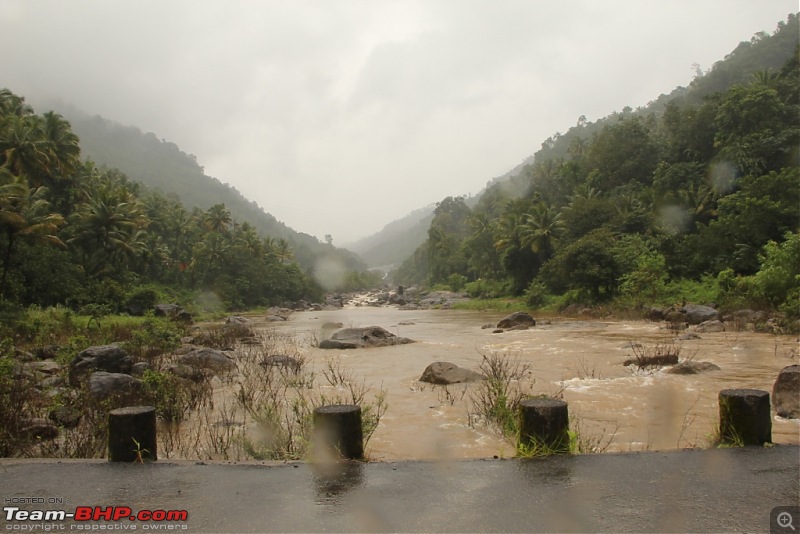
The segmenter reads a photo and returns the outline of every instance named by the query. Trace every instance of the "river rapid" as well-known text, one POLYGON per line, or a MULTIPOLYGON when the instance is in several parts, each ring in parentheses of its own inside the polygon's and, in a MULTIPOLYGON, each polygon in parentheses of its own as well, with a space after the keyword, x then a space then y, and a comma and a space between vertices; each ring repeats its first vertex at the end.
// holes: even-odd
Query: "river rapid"
MULTIPOLYGON (((330 358, 337 358, 343 368, 372 386, 372 392, 385 389, 389 406, 367 448, 370 460, 438 459, 512 457, 515 449, 494 431, 480 424, 470 424, 470 385, 441 387, 417 381, 428 364, 444 360, 477 371, 484 355, 502 352, 529 365, 531 375, 520 384, 531 394, 562 395, 569 405, 572 429, 580 432, 581 438, 610 452, 708 447, 718 421, 718 392, 727 388, 753 388, 771 391, 779 370, 797 362, 798 337, 744 332, 702 333, 699 339, 677 341, 682 357, 717 364, 722 370, 693 375, 670 375, 661 370, 642 372, 623 366, 624 361, 632 357, 631 342, 648 346, 673 342, 678 334, 655 322, 537 317, 538 325, 530 330, 495 333, 481 326, 496 322, 506 314, 455 310, 400 310, 390 307, 348 307, 334 311, 295 312, 286 322, 270 323, 251 317, 253 329, 275 329, 306 340, 323 339, 322 325, 328 322, 342 323, 344 327, 381 326, 416 343, 388 347, 345 350, 323 350, 303 342, 301 350, 309 365, 319 372, 330 358)), ((773 442, 800 444, 800 421, 773 417, 773 442)))

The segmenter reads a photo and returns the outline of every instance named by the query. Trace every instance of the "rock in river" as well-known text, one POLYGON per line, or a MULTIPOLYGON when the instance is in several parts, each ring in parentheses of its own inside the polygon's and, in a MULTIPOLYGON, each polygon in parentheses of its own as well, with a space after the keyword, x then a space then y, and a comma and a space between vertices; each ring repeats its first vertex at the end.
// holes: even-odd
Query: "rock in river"
POLYGON ((325 349, 342 349, 376 347, 389 346, 402 344, 413 343, 413 340, 395 335, 381 327, 377 326, 372 326, 363 328, 345 328, 334 333, 330 338, 320 342, 319 347, 325 349))
POLYGON ((462 368, 450 362, 434 362, 426 368, 419 380, 425 382, 444 385, 451 384, 473 382, 486 379, 484 375, 468 369, 462 368))
POLYGON ((522 325, 522 326, 533 327, 536 325, 536 321, 531 315, 526 312, 515 312, 505 317, 497 324, 497 328, 506 329, 522 325))
POLYGON ((684 360, 667 371, 667 373, 672 374, 688 375, 689 374, 697 374, 703 372, 720 370, 720 367, 712 363, 708 362, 700 361, 684 360))

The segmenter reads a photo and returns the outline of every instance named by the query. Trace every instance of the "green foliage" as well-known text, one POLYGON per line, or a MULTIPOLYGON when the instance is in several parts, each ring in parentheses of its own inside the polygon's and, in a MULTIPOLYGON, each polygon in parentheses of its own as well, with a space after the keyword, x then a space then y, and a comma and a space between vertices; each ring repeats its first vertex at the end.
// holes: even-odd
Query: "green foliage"
POLYGON ((459 292, 463 290, 467 282, 467 278, 464 276, 457 273, 453 273, 447 278, 446 282, 449 290, 455 292, 459 292))
POLYGON ((135 359, 141 359, 151 361, 155 358, 180 347, 180 339, 185 333, 184 327, 180 323, 164 318, 157 318, 149 316, 136 328, 130 333, 130 337, 124 344, 125 350, 135 359))
POLYGON ((538 308, 542 307, 547 303, 549 295, 546 285, 537 279, 537 280, 532 281, 525 294, 527 305, 532 308, 538 308))
POLYGON ((124 306, 125 310, 134 315, 142 315, 149 311, 153 310, 155 305, 164 299, 156 288, 151 286, 134 288, 129 292, 124 302, 124 306))
POLYGON ((800 289, 800 232, 787 232, 784 242, 780 244, 773 241, 768 242, 764 247, 760 260, 761 269, 753 276, 754 286, 759 295, 764 297, 772 306, 777 307, 787 304, 787 308, 794 311, 793 315, 798 315, 798 309, 793 306, 797 301, 797 296, 800 289))
POLYGON ((759 257, 760 268, 754 275, 746 276, 737 275, 732 269, 727 269, 719 273, 717 280, 720 296, 728 305, 743 302, 754 304, 758 307, 778 309, 791 320, 800 317, 800 258, 800 239, 798 231, 786 233, 782 243, 771 241, 765 245, 759 257))
POLYGON ((472 298, 491 299, 499 297, 508 293, 508 286, 507 282, 500 280, 495 280, 479 278, 479 279, 466 283, 463 288, 472 298))
POLYGON ((700 73, 689 89, 678 89, 637 110, 626 108, 592 124, 582 117, 573 128, 548 138, 527 165, 490 184, 471 211, 451 197, 439 204, 426 241, 397 272, 402 281, 442 284, 466 278, 465 288, 474 296, 483 295, 492 281, 512 295, 524 295, 529 306, 556 310, 573 303, 593 304, 614 300, 615 306, 668 305, 686 301, 784 310, 792 316, 797 295, 791 269, 763 263, 764 246, 780 247, 788 233, 797 232, 800 183, 797 148, 800 143, 800 63, 795 14, 772 35, 760 34, 743 44, 708 73, 700 73), (725 291, 719 283, 733 285, 725 291))
POLYGON ((606 229, 600 229, 590 233, 558 251, 552 260, 546 264, 542 270, 541 277, 551 290, 559 292, 570 289, 575 289, 585 292, 588 300, 596 302, 610 298, 617 289, 617 283, 620 273, 620 266, 614 255, 615 237, 606 229))
MULTIPOLYGON (((248 308, 321 295, 319 287, 295 264, 296 255, 302 256, 310 267, 323 246, 296 234, 300 245, 295 252, 283 235, 292 232, 275 221, 271 228, 279 231, 277 239, 260 237, 250 223, 235 224, 233 211, 216 198, 208 210, 195 209, 191 214, 181 204, 128 179, 119 169, 99 169, 91 160, 81 164, 78 139, 66 121, 54 112, 36 116, 20 97, 2 89, 0 112, 0 299, 24 305, 65 305, 83 312, 97 325, 104 315, 129 311, 140 316, 170 292, 162 288, 215 291, 228 308, 248 308)), ((159 186, 182 154, 174 145, 162 143, 149 134, 144 151, 169 156, 163 159, 148 157, 141 159, 158 177, 159 186)), ((364 265, 354 255, 327 245, 324 253, 351 270, 362 270, 364 265)), ((94 139, 99 143, 116 142, 114 127, 95 120, 95 127, 108 126, 108 135, 94 139)), ((139 131, 129 130, 122 135, 131 142, 129 148, 142 148, 139 131)), ((193 160, 189 165, 180 166, 179 174, 202 172, 193 160)))
POLYGON ((191 381, 169 373, 151 370, 147 370, 141 378, 145 385, 145 394, 156 409, 157 416, 167 422, 180 423, 190 411, 206 404, 211 401, 212 388, 208 380, 191 381))
POLYGON ((623 275, 620 279, 620 293, 636 302, 644 303, 649 302, 653 303, 658 302, 665 292, 667 276, 665 260, 662 254, 655 252, 649 252, 638 257, 634 270, 623 275))

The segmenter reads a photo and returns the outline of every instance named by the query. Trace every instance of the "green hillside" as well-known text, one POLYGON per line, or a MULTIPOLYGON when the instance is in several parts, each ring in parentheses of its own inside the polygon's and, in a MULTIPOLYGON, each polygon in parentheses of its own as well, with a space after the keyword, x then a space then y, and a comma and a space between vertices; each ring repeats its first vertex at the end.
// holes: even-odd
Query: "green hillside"
POLYGON ((188 208, 206 209, 213 205, 223 203, 231 212, 234 219, 240 223, 247 222, 262 235, 278 239, 283 238, 289 242, 300 265, 306 268, 313 268, 318 258, 334 256, 352 270, 363 270, 366 266, 359 258, 345 250, 332 248, 310 235, 293 230, 259 207, 257 203, 247 199, 235 188, 215 178, 207 176, 195 156, 183 152, 176 144, 159 138, 153 133, 144 133, 136 127, 124 126, 98 116, 92 116, 70 105, 59 102, 48 102, 38 106, 44 109, 53 109, 68 119, 74 132, 79 136, 82 155, 102 166, 120 169, 131 179, 179 200, 188 208))
POLYGON ((626 108, 594 123, 582 119, 566 132, 552 135, 519 174, 491 183, 474 207, 459 197, 448 197, 438 204, 425 241, 395 274, 398 282, 466 288, 475 295, 525 295, 532 306, 615 301, 626 306, 700 300, 707 303, 779 309, 792 318, 800 314, 800 239, 798 232, 800 197, 800 171, 798 159, 800 102, 797 15, 791 15, 771 34, 759 33, 694 80, 688 88, 678 88, 639 109, 626 108))

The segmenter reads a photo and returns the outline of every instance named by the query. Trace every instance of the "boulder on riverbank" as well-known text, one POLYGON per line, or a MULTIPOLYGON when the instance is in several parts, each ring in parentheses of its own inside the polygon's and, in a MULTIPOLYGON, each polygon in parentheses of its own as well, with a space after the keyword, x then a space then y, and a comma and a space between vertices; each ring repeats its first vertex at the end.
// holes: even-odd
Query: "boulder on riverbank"
POLYGON ((143 394, 144 390, 144 383, 140 380, 128 374, 118 373, 111 373, 103 371, 99 371, 91 374, 88 381, 90 394, 93 398, 101 401, 113 398, 120 402, 137 402, 143 394))
POLYGON ((679 309, 679 311, 684 314, 687 322, 691 325, 698 325, 705 322, 719 319, 719 314, 717 310, 712 307, 694 304, 688 304, 679 309))
POLYGON ((209 348, 196 348, 178 358, 179 363, 191 366, 198 369, 205 369, 218 374, 222 374, 233 371, 236 365, 221 351, 209 348))
POLYGON ((772 401, 777 414, 782 417, 796 419, 800 419, 800 365, 795 364, 786 367, 781 370, 773 387, 772 401))
POLYGON ((487 379, 484 375, 468 369, 462 368, 450 362, 434 362, 427 367, 420 378, 419 381, 440 385, 446 385, 460 383, 467 383, 487 379))
POLYGON ((132 369, 132 360, 125 350, 118 346, 112 345, 93 346, 87 348, 76 355, 70 363, 69 370, 69 382, 71 386, 75 387, 79 386, 83 378, 92 371, 105 371, 111 373, 119 373, 130 374, 132 369))
POLYGON ((371 326, 362 328, 346 328, 333 333, 330 338, 320 342, 319 348, 328 349, 341 349, 360 348, 379 347, 413 343, 413 340, 395 335, 381 327, 377 326, 371 326))

